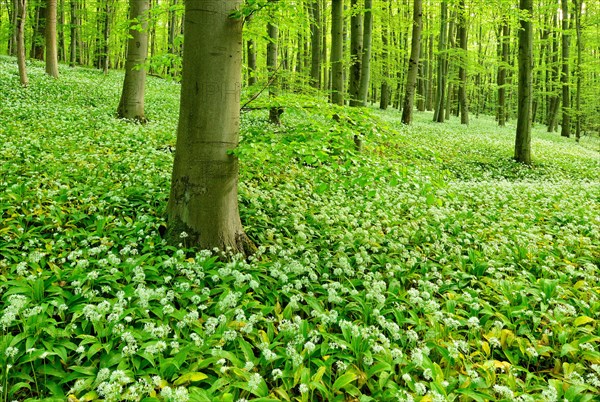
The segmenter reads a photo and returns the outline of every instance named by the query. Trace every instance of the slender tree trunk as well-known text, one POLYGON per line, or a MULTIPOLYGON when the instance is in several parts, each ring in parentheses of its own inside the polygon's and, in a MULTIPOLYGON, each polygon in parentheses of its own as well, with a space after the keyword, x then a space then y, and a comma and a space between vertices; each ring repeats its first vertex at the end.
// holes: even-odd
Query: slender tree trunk
POLYGON ((137 121, 142 123, 146 121, 144 106, 145 85, 146 77, 146 62, 148 50, 148 22, 149 0, 129 0, 130 16, 131 26, 129 32, 130 37, 128 41, 127 50, 127 56, 125 68, 125 75, 120 102, 117 111, 118 117, 137 121))
POLYGON ((516 161, 527 164, 531 164, 531 128, 532 122, 531 118, 532 104, 532 96, 533 36, 532 18, 533 8, 533 0, 520 0, 520 12, 521 12, 519 36, 518 68, 519 72, 518 91, 518 114, 514 157, 516 161))
MULTIPOLYGON (((382 78, 380 94, 380 104, 379 109, 386 110, 389 105, 391 96, 391 90, 389 82, 390 76, 390 64, 388 48, 389 26, 389 22, 383 22, 381 32, 382 46, 381 61, 382 69, 382 78)), ((389 9, 389 0, 382 0, 382 8, 389 9)))
POLYGON ((576 136, 577 142, 581 137, 581 122, 582 118, 581 111, 581 97, 582 75, 582 49, 581 26, 582 7, 583 1, 581 0, 573 0, 575 13, 577 55, 576 68, 576 101, 576 123, 575 121, 576 136))
POLYGON ((412 122, 414 103, 414 94, 418 73, 421 44, 422 18, 422 0, 414 0, 413 7, 413 20, 411 44, 411 53, 409 61, 409 69, 407 74, 406 93, 404 99, 402 118, 402 122, 405 124, 411 124, 412 122))
POLYGON ((178 52, 175 45, 175 40, 177 33, 177 21, 178 21, 176 8, 178 4, 178 0, 170 0, 170 4, 168 18, 168 40, 167 38, 168 52, 171 54, 177 54, 178 52))
POLYGON ((507 18, 503 18, 501 26, 499 30, 499 42, 498 46, 500 47, 500 64, 498 68, 498 75, 497 79, 498 89, 498 125, 503 128, 506 124, 507 110, 506 103, 506 75, 509 64, 509 27, 507 18))
POLYGON ((25 25, 27 17, 27 0, 17 0, 15 12, 17 16, 16 34, 17 60, 20 79, 20 82, 23 87, 28 87, 28 79, 25 61, 25 25))
POLYGON ((310 25, 311 35, 311 59, 310 82, 313 87, 320 89, 321 87, 321 60, 322 55, 321 46, 322 37, 321 26, 321 15, 320 0, 313 0, 311 3, 311 21, 310 25))
MULTIPOLYGON (((277 97, 278 81, 277 77, 278 71, 278 52, 279 30, 277 25, 272 21, 267 24, 267 32, 269 40, 267 44, 267 69, 269 73, 269 96, 272 102, 277 97)), ((271 107, 269 110, 269 120, 272 124, 281 125, 280 117, 283 112, 282 107, 271 107)), ((271 18, 275 18, 272 15, 271 18)))
POLYGON ((322 14, 321 24, 322 42, 321 48, 322 54, 321 58, 322 64, 322 78, 321 80, 322 84, 322 88, 330 92, 331 90, 331 70, 325 65, 325 61, 328 60, 327 45, 327 31, 328 33, 327 19, 324 11, 326 7, 326 0, 322 0, 321 6, 322 14))
POLYGON ((77 14, 77 6, 78 0, 71 0, 70 3, 70 52, 70 58, 69 63, 71 67, 75 66, 78 61, 78 34, 79 20, 77 14))
POLYGON ((19 17, 19 0, 10 0, 11 7, 9 7, 9 18, 11 25, 12 31, 11 29, 11 34, 8 41, 8 54, 12 56, 17 56, 17 21, 19 17))
POLYGON ((185 1, 185 39, 180 111, 170 196, 167 209, 168 219, 167 240, 174 245, 181 244, 206 249, 216 248, 246 255, 251 254, 256 249, 243 231, 238 208, 238 159, 230 152, 237 147, 239 139, 242 43, 242 20, 232 20, 230 13, 241 6, 242 0, 219 0, 219 7, 208 9, 199 1, 185 1))
POLYGON ((446 91, 447 56, 446 52, 447 32, 447 5, 446 0, 441 0, 440 3, 441 10, 440 25, 440 31, 438 47, 438 68, 437 85, 436 104, 434 116, 434 122, 444 122, 444 111, 446 91))
POLYGON ((561 0, 562 6, 562 14, 563 18, 562 23, 562 71, 561 75, 562 93, 562 113, 561 136, 569 138, 571 134, 571 115, 570 92, 569 84, 570 78, 569 60, 570 54, 570 35, 569 31, 570 27, 569 20, 570 20, 569 15, 568 0, 561 0))
POLYGON ((448 53, 445 60, 445 74, 448 78, 446 79, 447 83, 445 111, 445 119, 449 121, 451 114, 451 110, 454 99, 454 80, 450 79, 454 77, 454 63, 451 64, 449 54, 452 50, 456 48, 456 42, 455 38, 456 30, 456 11, 452 11, 449 21, 447 38, 448 43, 447 47, 448 53))
POLYGON ((254 39, 248 39, 247 44, 248 69, 248 85, 251 86, 257 83, 257 60, 256 45, 254 39))
POLYGON ((434 111, 434 87, 433 83, 434 79, 434 37, 433 33, 429 33, 428 50, 427 76, 426 85, 426 110, 430 111, 434 111))
POLYGON ((333 104, 344 105, 344 85, 343 62, 343 0, 332 0, 332 21, 331 34, 332 38, 331 49, 331 61, 332 83, 332 95, 331 99, 333 104))
POLYGON ((111 22, 112 8, 112 4, 113 0, 106 0, 105 12, 105 16, 103 30, 103 48, 102 52, 104 57, 102 66, 104 74, 107 74, 108 72, 110 62, 109 51, 109 43, 111 22))
POLYGON ((65 27, 64 4, 64 0, 60 0, 58 11, 58 59, 66 63, 67 59, 66 45, 65 36, 65 27))
POLYGON ((467 94, 467 78, 468 62, 469 58, 467 53, 468 51, 468 37, 467 12, 465 8, 465 0, 459 0, 459 19, 458 32, 459 46, 461 49, 461 55, 459 69, 459 78, 460 82, 459 86, 458 95, 460 108, 461 124, 469 125, 469 108, 467 94))
POLYGON ((363 24, 363 50, 361 64, 361 74, 359 86, 359 94, 358 96, 361 106, 367 106, 367 101, 371 67, 372 41, 372 27, 373 23, 372 6, 372 0, 364 0, 364 6, 365 8, 363 24))
POLYGON ((46 1, 39 3, 35 9, 36 14, 36 18, 35 25, 33 33, 31 53, 30 57, 39 60, 44 60, 44 52, 46 17, 47 12, 46 9, 46 1))
POLYGON ((549 104, 549 108, 547 126, 547 132, 555 132, 557 129, 558 112, 560 104, 560 98, 558 94, 559 90, 558 86, 559 78, 558 41, 557 26, 558 22, 556 14, 553 15, 553 23, 552 45, 551 60, 551 78, 549 81, 551 86, 549 104))
POLYGON ((45 70, 47 74, 57 79, 59 75, 58 66, 58 58, 57 35, 57 0, 47 0, 46 15, 45 38, 46 47, 45 70))
POLYGON ((352 13, 351 16, 351 54, 350 77, 349 84, 350 106, 361 106, 362 104, 360 97, 360 83, 362 62, 363 44, 363 38, 364 34, 363 29, 363 14, 357 11, 358 5, 358 0, 351 0, 352 13))

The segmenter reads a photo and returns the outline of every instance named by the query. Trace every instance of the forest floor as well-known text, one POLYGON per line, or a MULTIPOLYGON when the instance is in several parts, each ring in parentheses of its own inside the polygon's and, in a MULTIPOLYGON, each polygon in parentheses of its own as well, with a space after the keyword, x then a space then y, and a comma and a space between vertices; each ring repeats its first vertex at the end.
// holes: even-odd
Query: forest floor
POLYGON ((600 140, 586 136, 578 143, 535 126, 532 145, 535 164, 529 167, 513 162, 514 124, 499 129, 491 117, 472 118, 468 128, 454 118, 444 124, 432 123, 430 113, 416 113, 413 126, 402 126, 399 111, 331 107, 317 97, 286 95, 280 100, 287 105, 281 127, 270 126, 264 109, 242 113, 242 141, 236 152, 240 159, 240 213, 247 232, 259 247, 259 254, 248 261, 219 262, 209 251, 198 251, 165 245, 160 236, 169 189, 178 112, 179 84, 149 77, 146 101, 148 125, 133 124, 114 118, 123 77, 121 73, 62 67, 59 81, 45 76, 41 64, 29 64, 30 87, 20 88, 15 60, 0 56, 0 400, 90 401, 94 400, 195 401, 592 401, 600 396, 600 140), (355 152, 353 135, 362 137, 363 151, 355 152))

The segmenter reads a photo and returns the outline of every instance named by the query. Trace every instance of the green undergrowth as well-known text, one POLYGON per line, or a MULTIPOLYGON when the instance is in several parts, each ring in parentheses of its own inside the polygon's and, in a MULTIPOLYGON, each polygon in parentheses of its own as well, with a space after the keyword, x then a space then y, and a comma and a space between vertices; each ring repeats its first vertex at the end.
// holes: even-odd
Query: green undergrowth
POLYGON ((118 120, 114 117, 123 75, 63 67, 58 81, 45 77, 41 64, 29 64, 30 88, 19 88, 15 59, 0 59, 0 400, 113 401, 593 401, 600 393, 600 276, 600 197, 598 138, 583 138, 580 143, 534 128, 534 166, 528 167, 511 161, 515 127, 497 128, 492 118, 482 116, 464 128, 455 119, 443 124, 432 123, 429 113, 417 113, 412 127, 401 126, 399 112, 330 107, 319 98, 287 94, 279 99, 286 107, 281 127, 270 126, 265 109, 242 113, 242 142, 235 152, 241 160, 240 212, 249 236, 259 245, 259 253, 249 261, 220 262, 210 251, 188 250, 185 237, 179 247, 166 246, 159 235, 168 194, 177 120, 179 85, 149 77, 146 103, 149 123, 143 126, 118 120), (354 135, 362 139, 362 152, 355 150, 354 135))

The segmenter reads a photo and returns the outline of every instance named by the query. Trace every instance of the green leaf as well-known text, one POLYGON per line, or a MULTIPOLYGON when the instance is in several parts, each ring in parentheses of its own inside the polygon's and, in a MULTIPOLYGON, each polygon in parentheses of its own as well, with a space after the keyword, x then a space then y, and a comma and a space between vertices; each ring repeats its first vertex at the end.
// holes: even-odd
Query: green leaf
POLYGON ((333 385, 333 389, 337 391, 342 389, 347 386, 354 381, 357 380, 358 377, 356 373, 349 372, 344 374, 337 378, 333 385))
POLYGON ((596 321, 592 318, 587 316, 580 316, 575 319, 573 323, 574 326, 578 327, 596 321))
POLYGON ((178 386, 186 384, 186 385, 193 382, 199 382, 209 377, 205 374, 201 372, 192 372, 181 375, 177 380, 175 380, 173 384, 176 386, 178 386))

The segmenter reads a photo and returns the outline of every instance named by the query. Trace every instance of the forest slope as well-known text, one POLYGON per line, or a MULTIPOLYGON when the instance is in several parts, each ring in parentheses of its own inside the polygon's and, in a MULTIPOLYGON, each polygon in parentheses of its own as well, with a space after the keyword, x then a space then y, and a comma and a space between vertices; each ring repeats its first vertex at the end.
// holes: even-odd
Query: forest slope
POLYGON ((268 125, 265 110, 242 114, 242 142, 236 152, 241 160, 240 211, 248 234, 261 248, 251 261, 218 262, 208 251, 197 252, 165 245, 160 237, 172 165, 179 85, 150 77, 146 103, 149 123, 143 126, 114 119, 122 74, 63 68, 59 81, 45 76, 41 64, 30 64, 31 87, 19 88, 15 59, 0 58, 0 375, 3 400, 66 400, 156 400, 233 401, 237 400, 374 401, 593 400, 600 392, 600 214, 600 196, 598 139, 585 137, 580 144, 535 127, 533 138, 534 166, 528 167, 511 162, 514 128, 497 129, 492 118, 482 117, 466 128, 457 122, 431 123, 431 114, 416 114, 414 126, 401 126, 399 112, 332 108, 316 98, 284 96, 282 102, 318 107, 287 107, 281 128, 268 125), (354 152, 353 134, 363 136, 363 151, 354 152), (334 112, 341 116, 340 124, 331 119, 334 112))

